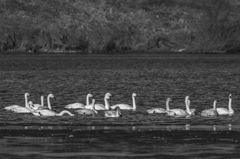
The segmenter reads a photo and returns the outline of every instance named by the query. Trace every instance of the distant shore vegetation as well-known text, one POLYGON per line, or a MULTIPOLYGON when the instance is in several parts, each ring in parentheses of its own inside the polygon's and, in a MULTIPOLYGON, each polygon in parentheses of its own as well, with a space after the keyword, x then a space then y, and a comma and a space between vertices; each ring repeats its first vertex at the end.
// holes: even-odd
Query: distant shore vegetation
POLYGON ((0 51, 18 51, 41 52, 78 52, 93 53, 132 52, 136 51, 145 52, 164 52, 162 51, 177 52, 212 53, 221 53, 236 52, 240 51, 240 0, 0 0, 0 51))

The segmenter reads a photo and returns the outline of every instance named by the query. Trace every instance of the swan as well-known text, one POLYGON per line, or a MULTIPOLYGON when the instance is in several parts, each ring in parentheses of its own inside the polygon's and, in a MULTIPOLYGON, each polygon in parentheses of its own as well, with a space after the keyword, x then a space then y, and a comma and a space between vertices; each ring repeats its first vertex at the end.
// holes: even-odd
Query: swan
POLYGON ((4 107, 5 110, 11 110, 15 109, 16 110, 14 112, 18 111, 16 109, 19 109, 19 111, 22 107, 23 109, 21 110, 24 110, 28 113, 29 113, 31 112, 26 109, 28 106, 28 97, 30 94, 29 93, 25 93, 24 95, 25 103, 25 107, 24 107, 17 105, 13 105, 4 107))
POLYGON ((112 109, 116 109, 118 107, 122 110, 131 110, 136 111, 136 103, 135 96, 136 98, 136 93, 133 93, 132 96, 132 106, 131 106, 127 104, 117 104, 109 107, 112 109))
POLYGON ((121 117, 121 109, 118 107, 117 106, 115 110, 110 110, 104 111, 104 116, 107 117, 121 117))
MULTIPOLYGON (((69 104, 64 107, 64 108, 69 109, 78 109, 83 108, 86 106, 82 103, 71 103, 73 104, 69 104)), ((87 94, 86 99, 86 105, 89 105, 89 98, 94 96, 90 95, 92 94, 87 94)))
MULTIPOLYGON (((49 94, 47 98, 48 106, 49 109, 41 109, 33 110, 31 109, 31 113, 36 116, 63 116, 64 114, 68 114, 69 116, 73 116, 75 115, 66 110, 64 110, 59 113, 57 113, 51 110, 50 98, 54 98, 54 95, 53 94, 49 94)), ((28 106, 31 108, 33 107, 33 105, 32 105, 28 106)))
POLYGON ((171 98, 167 98, 166 103, 166 108, 167 112, 166 110, 168 116, 176 116, 180 117, 192 115, 192 114, 189 108, 188 102, 189 96, 187 96, 185 97, 186 111, 182 109, 177 109, 179 108, 175 109, 170 109, 169 107, 169 103, 171 100, 171 98))
MULTIPOLYGON (((106 104, 102 105, 104 104, 95 104, 95 110, 109 110, 109 106, 108 99, 110 99, 111 94, 110 93, 106 93, 104 99, 104 103, 106 104)), ((87 105, 83 108, 90 109, 94 109, 92 107, 94 106, 91 104, 89 104, 87 105)))
MULTIPOLYGON (((28 98, 27 98, 29 95, 29 93, 25 93, 24 97, 25 95, 25 107, 20 106, 16 105, 10 106, 11 109, 10 110, 8 106, 7 109, 5 106, 6 110, 9 110, 16 113, 31 113, 28 103, 28 98)), ((38 108, 33 106, 32 109, 34 110, 38 109, 38 108)))
POLYGON ((224 108, 218 108, 216 109, 219 115, 233 115, 234 114, 234 110, 232 108, 232 96, 230 93, 229 98, 228 109, 224 108))
POLYGON ((210 117, 214 117, 218 116, 218 113, 216 109, 216 105, 217 101, 215 99, 213 103, 213 108, 209 109, 206 109, 201 112, 201 116, 210 117))
MULTIPOLYGON (((197 115, 197 113, 196 109, 190 109, 191 115, 197 115)), ((185 97, 185 104, 188 105, 189 109, 190 107, 190 99, 188 98, 187 100, 185 97)), ((187 109, 186 110, 187 112, 187 109)))
POLYGON ((156 113, 160 113, 158 114, 162 113, 166 113, 166 109, 162 108, 152 108, 147 110, 146 109, 147 113, 151 114, 156 113))
MULTIPOLYGON (((42 94, 41 99, 41 104, 33 104, 34 107, 40 109, 38 108, 44 107, 44 96, 42 94)), ((30 103, 31 103, 31 102, 30 101, 30 103)))
POLYGON ((95 110, 95 99, 92 99, 92 101, 91 105, 92 105, 91 109, 89 109, 85 108, 76 110, 75 112, 79 114, 86 115, 95 115, 99 113, 95 110))

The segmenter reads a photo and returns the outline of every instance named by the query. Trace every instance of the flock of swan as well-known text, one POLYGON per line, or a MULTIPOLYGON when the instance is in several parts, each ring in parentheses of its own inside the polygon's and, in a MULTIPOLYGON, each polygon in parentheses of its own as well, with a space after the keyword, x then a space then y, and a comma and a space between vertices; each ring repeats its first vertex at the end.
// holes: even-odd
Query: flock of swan
MULTIPOLYGON (((36 104, 28 100, 29 93, 24 93, 25 102, 25 106, 13 105, 4 107, 5 110, 10 111, 17 113, 31 113, 35 116, 62 116, 67 113, 70 116, 75 116, 75 114, 86 115, 94 115, 98 114, 98 111, 104 111, 104 117, 121 117, 121 110, 131 110, 136 111, 136 93, 132 93, 132 106, 127 104, 117 104, 110 106, 108 101, 112 95, 110 93, 106 93, 104 99, 104 104, 100 104, 95 102, 94 98, 90 104, 90 98, 94 97, 91 93, 86 96, 86 104, 80 103, 74 103, 66 105, 64 108, 74 110, 74 114, 67 110, 64 110, 59 113, 53 111, 51 105, 50 98, 54 98, 54 94, 49 94, 47 97, 47 109, 44 105, 44 96, 41 96, 41 104, 36 104)), ((232 96, 230 93, 229 98, 228 108, 217 108, 216 103, 218 101, 214 100, 212 108, 201 111, 197 111, 196 109, 190 109, 190 101, 189 96, 185 96, 185 103, 186 109, 175 108, 171 110, 169 104, 172 98, 167 98, 166 103, 166 108, 152 108, 145 111, 150 114, 157 113, 162 114, 166 114, 167 116, 182 117, 188 117, 194 115, 200 114, 201 116, 210 117, 215 117, 219 115, 233 115, 234 111, 232 108, 232 96)))

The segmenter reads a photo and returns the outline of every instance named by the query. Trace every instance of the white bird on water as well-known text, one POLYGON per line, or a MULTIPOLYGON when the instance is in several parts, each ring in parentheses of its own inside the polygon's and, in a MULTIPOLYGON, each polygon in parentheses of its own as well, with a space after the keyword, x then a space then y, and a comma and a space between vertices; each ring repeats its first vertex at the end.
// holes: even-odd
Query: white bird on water
MULTIPOLYGON (((28 103, 28 97, 30 94, 29 93, 25 93, 24 95, 25 101, 25 107, 17 105, 15 105, 4 107, 5 110, 9 110, 16 113, 31 113, 28 103)), ((39 108, 38 107, 34 107, 31 109, 35 110, 39 108)))
MULTIPOLYGON (((86 106, 82 103, 76 103, 78 102, 70 104, 69 104, 64 107, 64 108, 69 109, 80 109, 85 107, 86 106)), ((89 98, 93 96, 89 93, 88 95, 87 93, 86 100, 86 105, 89 105, 89 98)))
POLYGON ((185 99, 186 110, 180 109, 178 108, 174 109, 170 109, 169 107, 169 103, 171 100, 171 98, 167 98, 166 102, 166 106, 167 114, 168 116, 172 116, 181 117, 188 116, 192 115, 192 111, 191 113, 188 103, 189 96, 186 96, 185 99))
MULTIPOLYGON (((68 114, 69 116, 73 116, 75 115, 70 112, 66 110, 64 110, 59 113, 57 113, 51 110, 52 109, 51 107, 50 98, 54 98, 54 95, 53 94, 49 94, 47 98, 48 106, 49 109, 41 109, 35 110, 31 109, 32 114, 36 116, 63 116, 64 114, 68 114)), ((33 103, 28 103, 30 104, 29 106, 30 108, 35 107, 31 104, 33 103)))
POLYGON ((228 109, 226 108, 216 108, 217 111, 219 115, 233 115, 234 113, 234 111, 232 107, 232 95, 230 94, 229 96, 228 109))
MULTIPOLYGON (((104 102, 105 104, 104 105, 102 104, 95 103, 95 110, 109 110, 109 104, 107 100, 110 98, 111 94, 110 93, 106 93, 104 97, 104 102)), ((84 108, 88 109, 92 109, 93 105, 91 104, 89 104, 84 107, 84 108)))
POLYGON ((99 113, 95 110, 95 99, 92 99, 92 104, 91 102, 92 107, 89 109, 86 108, 75 110, 76 113, 83 115, 95 115, 99 113))
POLYGON ((213 108, 209 109, 206 109, 201 112, 201 116, 208 117, 214 117, 218 116, 218 113, 216 109, 216 105, 217 101, 215 100, 214 99, 213 108))
POLYGON ((132 96, 132 106, 127 104, 117 104, 109 107, 112 109, 116 109, 118 107, 122 110, 131 110, 136 111, 137 106, 136 105, 136 99, 135 99, 137 95, 135 94, 137 93, 133 93, 132 96))

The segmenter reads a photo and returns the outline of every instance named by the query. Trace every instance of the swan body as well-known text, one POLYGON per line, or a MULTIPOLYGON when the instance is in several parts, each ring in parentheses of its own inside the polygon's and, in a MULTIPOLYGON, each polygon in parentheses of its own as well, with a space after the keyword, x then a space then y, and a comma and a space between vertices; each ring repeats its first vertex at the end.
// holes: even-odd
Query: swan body
POLYGON ((131 106, 127 104, 117 104, 109 107, 111 107, 111 109, 116 109, 118 107, 122 110, 131 110, 136 111, 136 103, 135 96, 136 98, 136 93, 133 93, 132 96, 132 106, 131 106))
POLYGON ((104 111, 104 116, 107 117, 121 117, 121 109, 118 107, 116 107, 116 110, 110 110, 104 111))
POLYGON ((25 107, 24 107, 17 105, 8 106, 3 109, 8 110, 9 110, 16 113, 31 113, 31 112, 28 106, 28 99, 29 93, 25 93, 24 95, 25 101, 25 107))
MULTIPOLYGON (((95 104, 94 107, 95 105, 95 110, 109 110, 109 105, 107 101, 110 97, 112 95, 110 93, 106 93, 104 99, 105 104, 104 105, 102 104, 95 104)), ((93 109, 93 105, 92 104, 89 104, 87 105, 83 108, 89 109, 93 109)))
POLYGON ((229 98, 228 109, 226 108, 216 108, 217 111, 219 115, 233 115, 234 114, 234 110, 232 108, 232 100, 231 96, 232 96, 230 93, 229 98))
POLYGON ((166 109, 162 108, 152 108, 148 110, 145 110, 150 114, 157 113, 161 114, 162 113, 166 113, 166 109))
MULTIPOLYGON (((12 106, 7 106, 3 108, 6 110, 11 110, 15 108, 21 107, 23 106, 15 105, 10 105, 12 106)), ((25 93, 24 95, 25 103, 25 107, 27 107, 28 102, 28 98, 27 98, 29 95, 29 93, 25 93)))
MULTIPOLYGON (((54 95, 53 94, 49 94, 47 98, 48 104, 48 108, 50 109, 40 109, 34 110, 30 109, 32 114, 36 116, 63 116, 64 114, 68 114, 69 116, 73 116, 75 115, 66 110, 64 110, 59 113, 57 113, 51 110, 52 109, 51 106, 50 102, 50 98, 54 98, 54 95)), ((32 108, 33 106, 33 104, 32 106, 30 102, 29 105, 30 103, 29 108, 32 108)))
POLYGON ((89 109, 85 108, 76 110, 75 112, 82 115, 95 115, 99 113, 95 110, 95 99, 92 99, 92 104, 90 105, 92 105, 91 109, 89 109))
POLYGON ((214 117, 218 116, 218 113, 216 109, 216 105, 217 101, 215 100, 214 99, 213 108, 209 109, 206 109, 201 112, 201 116, 208 117, 214 117))
POLYGON ((44 106, 44 96, 41 96, 41 104, 33 104, 34 107, 38 109, 45 107, 44 106))
POLYGON ((169 106, 169 102, 172 100, 169 98, 167 99, 166 104, 167 115, 172 116, 176 116, 180 117, 192 115, 192 114, 189 107, 188 102, 189 96, 186 96, 185 99, 186 110, 175 108, 177 109, 170 109, 169 106))
MULTIPOLYGON (((73 104, 69 104, 64 107, 67 109, 80 109, 85 107, 86 106, 82 103, 71 103, 73 104)), ((86 99, 86 105, 89 105, 89 98, 93 96, 91 94, 87 94, 86 99)))

